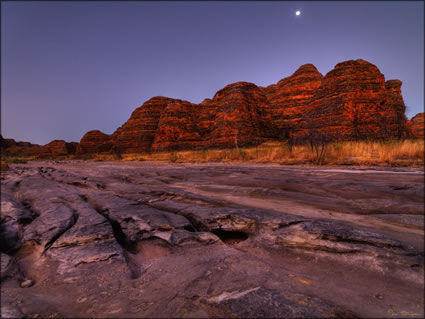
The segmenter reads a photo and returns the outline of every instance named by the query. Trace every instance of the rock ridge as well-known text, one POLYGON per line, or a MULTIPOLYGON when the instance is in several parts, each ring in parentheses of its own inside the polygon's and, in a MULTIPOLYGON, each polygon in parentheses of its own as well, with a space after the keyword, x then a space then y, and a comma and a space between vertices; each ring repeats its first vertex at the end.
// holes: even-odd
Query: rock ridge
POLYGON ((362 59, 341 62, 323 76, 312 63, 302 64, 293 74, 267 87, 261 87, 249 82, 238 82, 227 85, 199 104, 163 96, 155 96, 133 111, 128 120, 110 135, 97 130, 88 131, 78 143, 55 140, 43 146, 1 138, 1 148, 11 151, 23 151, 36 155, 41 158, 75 154, 81 156, 99 153, 131 153, 173 150, 218 148, 235 148, 258 144, 271 139, 293 138, 300 143, 314 132, 319 132, 329 140, 349 140, 423 138, 423 113, 419 113, 410 121, 405 117, 406 108, 401 91, 402 81, 396 79, 386 80, 376 65, 362 59))

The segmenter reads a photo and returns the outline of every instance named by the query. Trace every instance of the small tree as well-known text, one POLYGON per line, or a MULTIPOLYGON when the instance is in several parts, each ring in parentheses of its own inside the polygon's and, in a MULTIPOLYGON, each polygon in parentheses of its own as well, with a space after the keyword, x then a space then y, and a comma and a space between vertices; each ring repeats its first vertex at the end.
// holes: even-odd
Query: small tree
POLYGON ((328 151, 329 139, 328 135, 325 132, 313 131, 310 137, 310 144, 313 151, 314 156, 313 161, 315 163, 321 165, 325 159, 328 151))
POLYGON ((307 113, 303 119, 307 133, 303 139, 305 143, 309 144, 311 152, 313 153, 313 162, 320 165, 322 164, 326 157, 328 152, 328 147, 330 140, 329 135, 325 132, 319 131, 309 115, 307 113))

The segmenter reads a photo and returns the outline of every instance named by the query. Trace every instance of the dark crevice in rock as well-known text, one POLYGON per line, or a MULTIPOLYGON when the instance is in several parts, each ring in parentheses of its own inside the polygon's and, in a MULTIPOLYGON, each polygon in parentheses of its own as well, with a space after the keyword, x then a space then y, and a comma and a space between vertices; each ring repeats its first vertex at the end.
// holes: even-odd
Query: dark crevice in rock
POLYGON ((104 190, 106 187, 104 184, 97 183, 96 186, 99 190, 100 189, 104 190))
POLYGON ((194 225, 187 225, 182 228, 185 230, 191 232, 196 232, 196 229, 192 226, 194 225))
POLYGON ((110 217, 108 213, 110 211, 107 209, 103 209, 97 206, 95 206, 95 210, 107 220, 110 224, 112 228, 113 234, 116 240, 121 247, 126 251, 128 251, 134 254, 137 253, 137 243, 133 241, 129 240, 123 231, 121 226, 118 221, 117 221, 110 217))
POLYGON ((78 220, 79 216, 75 210, 72 210, 73 212, 71 217, 67 225, 61 229, 45 244, 42 254, 43 254, 53 245, 56 240, 60 238, 63 234, 74 226, 78 220))
POLYGON ((86 184, 84 183, 86 182, 80 182, 76 181, 74 182, 66 182, 66 184, 73 186, 85 188, 90 188, 90 186, 86 184))
POLYGON ((220 229, 215 229, 217 230, 212 230, 211 232, 220 238, 224 243, 229 244, 235 244, 243 241, 248 239, 248 235, 244 232, 240 231, 227 231, 220 229))
POLYGON ((134 254, 138 253, 137 243, 129 240, 123 231, 121 226, 119 222, 110 217, 108 213, 110 211, 107 209, 103 209, 97 205, 94 205, 95 210, 107 220, 110 224, 112 228, 113 234, 117 242, 123 249, 123 255, 131 274, 131 279, 136 279, 140 277, 141 273, 139 265, 132 259, 129 253, 134 254))
POLYGON ((175 212, 175 213, 184 217, 189 221, 195 231, 196 232, 209 231, 209 229, 204 225, 193 217, 193 216, 185 214, 180 214, 177 212, 175 212))
POLYGON ((23 208, 30 214, 24 214, 18 219, 18 223, 25 225, 29 224, 35 220, 36 218, 40 216, 40 214, 33 209, 31 204, 27 201, 21 201, 23 208))
POLYGON ((21 183, 21 181, 16 181, 13 186, 13 187, 12 191, 16 193, 21 183))
POLYGON ((79 195, 80 199, 85 202, 88 202, 88 197, 86 195, 80 194, 79 195))

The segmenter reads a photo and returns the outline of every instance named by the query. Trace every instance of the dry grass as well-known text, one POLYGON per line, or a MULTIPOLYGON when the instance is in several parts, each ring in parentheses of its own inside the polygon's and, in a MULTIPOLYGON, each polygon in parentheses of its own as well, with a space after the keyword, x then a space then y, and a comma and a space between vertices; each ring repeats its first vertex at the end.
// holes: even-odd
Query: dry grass
POLYGON ((5 171, 9 169, 9 167, 6 161, 1 160, 0 165, 0 171, 5 171))
MULTIPOLYGON (((181 163, 234 162, 272 163, 289 164, 302 164, 315 163, 314 158, 314 154, 308 145, 298 145, 291 148, 285 143, 275 142, 268 142, 256 147, 233 149, 216 149, 184 151, 135 154, 122 154, 122 160, 127 161, 138 161, 142 160, 159 161, 165 161, 181 163)), ((424 140, 410 140, 398 141, 391 141, 379 142, 373 141, 345 142, 332 143, 327 146, 327 152, 322 164, 335 165, 368 165, 391 166, 424 166, 424 140)))
MULTIPOLYGON (((131 161, 164 161, 176 163, 196 163, 219 162, 225 163, 234 162, 271 163, 288 164, 315 164, 315 156, 309 145, 298 145, 291 147, 284 142, 271 141, 254 147, 235 149, 215 149, 149 153, 113 154, 97 154, 86 158, 96 161, 108 161, 112 160, 131 161)), ((344 142, 331 143, 327 147, 327 151, 322 164, 329 165, 362 165, 385 166, 409 166, 424 167, 424 139, 415 140, 394 140, 382 142, 372 141, 344 142)), ((2 170, 7 169, 7 164, 14 163, 23 163, 28 160, 33 160, 33 157, 4 157, 2 161, 2 170)), ((59 159, 74 159, 74 155, 59 159)))

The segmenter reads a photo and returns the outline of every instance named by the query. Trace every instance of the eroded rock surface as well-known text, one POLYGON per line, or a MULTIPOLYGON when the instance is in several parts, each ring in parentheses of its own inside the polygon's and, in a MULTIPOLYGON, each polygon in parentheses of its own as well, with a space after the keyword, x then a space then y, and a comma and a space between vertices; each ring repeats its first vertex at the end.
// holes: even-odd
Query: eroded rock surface
POLYGON ((12 169, 2 176, 2 211, 0 227, 1 263, 2 317, 181 317, 288 317, 423 317, 424 253, 424 178, 423 169, 383 169, 287 167, 276 165, 247 164, 243 165, 207 164, 198 165, 143 163, 70 161, 66 162, 34 162, 23 165, 12 165, 12 169))
POLYGON ((359 140, 380 137, 385 139, 392 138, 411 137, 409 130, 406 125, 405 106, 401 92, 402 81, 398 80, 385 81, 384 76, 375 65, 362 59, 340 62, 329 72, 325 76, 309 102, 309 110, 296 128, 296 135, 307 135, 312 128, 325 133, 331 140, 359 140))
POLYGON ((70 155, 75 154, 77 147, 78 143, 74 142, 69 142, 69 143, 63 140, 54 140, 49 143, 40 147, 36 155, 40 158, 52 158, 57 156, 66 155, 70 155))
POLYGON ((411 119, 411 123, 413 124, 415 135, 420 138, 424 138, 424 132, 425 128, 424 124, 425 120, 425 113, 418 113, 411 119))
MULTIPOLYGON (((230 148, 262 143, 268 139, 285 138, 293 137, 300 141, 314 133, 322 132, 328 140, 349 140, 411 138, 415 136, 414 123, 407 120, 405 116, 406 109, 401 92, 402 81, 398 80, 386 80, 376 65, 360 59, 346 61, 338 64, 324 76, 311 64, 302 65, 292 75, 266 87, 259 87, 253 83, 243 82, 232 83, 217 91, 211 99, 207 98, 200 104, 160 96, 151 98, 133 112, 128 120, 111 135, 112 152, 134 153, 149 151, 215 148, 230 148)), ((89 131, 82 140, 78 155, 89 154, 94 150, 88 147, 86 152, 84 146, 99 138, 98 147, 109 145, 109 141, 105 143, 106 137, 89 131)))
POLYGON ((174 99, 158 96, 150 99, 141 106, 134 110, 129 119, 112 134, 111 138, 113 142, 113 152, 137 152, 150 150, 155 137, 162 111, 167 107, 168 103, 173 102, 174 99))
POLYGON ((112 142, 110 136, 98 130, 93 130, 86 133, 82 138, 76 149, 76 154, 80 155, 83 154, 91 154, 107 152, 111 150, 112 146, 112 142))
POLYGON ((278 130, 284 133, 286 129, 289 132, 298 129, 298 124, 307 112, 311 111, 310 103, 313 96, 322 83, 323 77, 313 64, 304 64, 294 74, 281 80, 276 84, 266 87, 265 90, 270 106, 274 124, 278 130))

